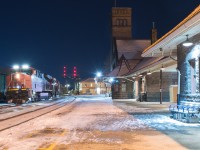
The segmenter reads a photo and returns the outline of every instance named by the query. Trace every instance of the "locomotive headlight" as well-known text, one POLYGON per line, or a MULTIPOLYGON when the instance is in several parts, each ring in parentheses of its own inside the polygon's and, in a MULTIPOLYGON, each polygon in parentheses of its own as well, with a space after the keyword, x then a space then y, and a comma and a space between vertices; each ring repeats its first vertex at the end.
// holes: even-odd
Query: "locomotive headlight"
POLYGON ((15 75, 16 79, 20 79, 20 74, 18 73, 15 75))
POLYGON ((25 64, 23 66, 22 64, 22 69, 29 69, 29 65, 25 64))
POLYGON ((14 69, 16 70, 19 69, 19 65, 14 65, 13 68, 14 69))

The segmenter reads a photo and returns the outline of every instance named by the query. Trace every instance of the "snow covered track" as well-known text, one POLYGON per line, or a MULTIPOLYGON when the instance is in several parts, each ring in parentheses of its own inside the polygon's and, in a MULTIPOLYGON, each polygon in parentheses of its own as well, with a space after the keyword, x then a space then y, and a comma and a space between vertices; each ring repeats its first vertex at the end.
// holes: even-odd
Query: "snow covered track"
POLYGON ((69 104, 70 103, 72 103, 75 99, 74 97, 72 100, 68 101, 59 101, 50 105, 46 106, 33 110, 23 113, 6 118, 2 119, 0 119, 1 124, 0 125, 0 132, 16 126, 20 125, 29 121, 37 118, 44 115, 61 108, 69 104))

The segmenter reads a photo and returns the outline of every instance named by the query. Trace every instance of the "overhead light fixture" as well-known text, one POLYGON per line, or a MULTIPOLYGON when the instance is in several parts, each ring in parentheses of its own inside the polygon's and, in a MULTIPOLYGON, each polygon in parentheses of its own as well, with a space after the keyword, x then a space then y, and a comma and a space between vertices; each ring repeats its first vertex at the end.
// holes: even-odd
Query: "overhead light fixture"
POLYGON ((163 65, 163 63, 161 69, 161 70, 165 70, 165 69, 163 65))
POLYGON ((148 73, 147 71, 147 75, 151 75, 152 73, 151 74, 150 69, 148 73))
POLYGON ((142 77, 144 75, 140 74, 139 77, 142 77))
POLYGON ((188 47, 193 45, 193 44, 190 40, 189 42, 188 35, 186 35, 187 39, 186 40, 183 44, 183 46, 188 47))

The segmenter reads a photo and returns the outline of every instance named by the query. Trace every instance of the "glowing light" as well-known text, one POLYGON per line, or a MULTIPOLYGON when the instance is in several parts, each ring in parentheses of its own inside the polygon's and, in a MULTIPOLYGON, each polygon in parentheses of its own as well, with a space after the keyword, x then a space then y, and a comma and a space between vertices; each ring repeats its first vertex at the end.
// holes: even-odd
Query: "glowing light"
POLYGON ((164 66, 162 65, 161 69, 162 71, 165 70, 164 66))
POLYGON ((22 69, 29 69, 29 65, 25 64, 23 66, 22 64, 22 69))
POLYGON ((96 76, 97 74, 97 77, 101 77, 102 75, 102 73, 101 72, 97 72, 96 76))
POLYGON ((16 79, 19 79, 20 78, 20 74, 18 73, 15 75, 16 79))
POLYGON ((16 70, 19 69, 19 65, 14 65, 13 68, 14 69, 16 70))
POLYGON ((184 44, 183 42, 183 46, 188 47, 193 45, 193 43, 191 42, 185 42, 184 44))
POLYGON ((109 81, 111 84, 114 80, 114 78, 110 78, 109 81))
POLYGON ((147 74, 147 75, 151 75, 152 73, 149 71, 147 74))
POLYGON ((100 94, 100 88, 98 86, 97 90, 97 94, 100 94))
POLYGON ((188 47, 193 45, 193 43, 189 41, 188 36, 189 35, 186 35, 187 39, 186 40, 183 44, 183 46, 188 47))

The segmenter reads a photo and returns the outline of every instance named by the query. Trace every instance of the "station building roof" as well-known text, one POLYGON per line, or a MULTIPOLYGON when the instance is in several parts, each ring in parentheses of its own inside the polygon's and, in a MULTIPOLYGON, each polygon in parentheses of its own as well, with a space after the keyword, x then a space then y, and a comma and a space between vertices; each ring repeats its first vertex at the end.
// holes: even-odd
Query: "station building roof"
POLYGON ((191 37, 199 33, 200 33, 200 4, 197 8, 175 27, 163 36, 150 46, 145 49, 142 54, 142 57, 149 57, 168 56, 172 56, 172 55, 176 56, 177 45, 178 45, 186 41, 186 36, 187 34, 190 38, 191 37), (162 48, 162 52, 161 50, 162 48))

